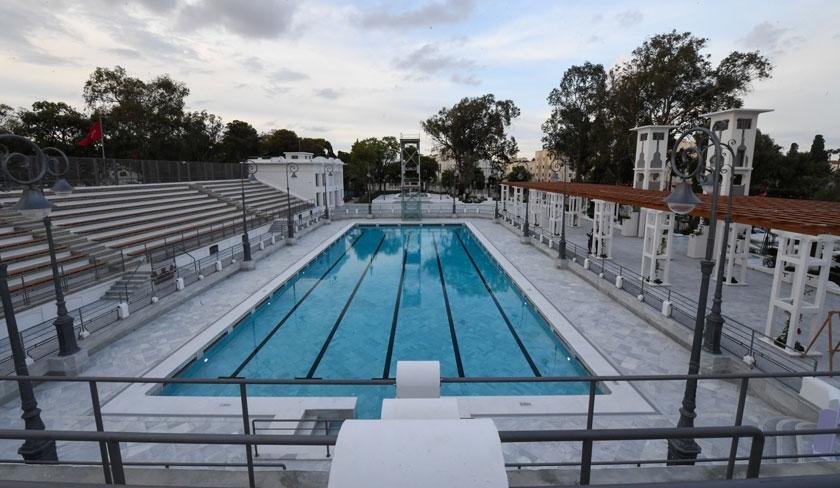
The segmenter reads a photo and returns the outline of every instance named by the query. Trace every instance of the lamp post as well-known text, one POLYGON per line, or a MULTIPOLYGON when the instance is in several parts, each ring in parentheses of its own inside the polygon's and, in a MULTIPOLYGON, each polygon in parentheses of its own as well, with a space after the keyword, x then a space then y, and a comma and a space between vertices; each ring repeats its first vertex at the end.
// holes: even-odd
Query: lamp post
MULTIPOLYGON (((566 209, 567 195, 565 191, 562 191, 561 216, 561 231, 558 252, 558 267, 563 267, 567 264, 566 235, 566 209)), ((556 161, 552 163, 552 169, 559 179, 559 171, 562 166, 563 172, 563 180, 562 182, 564 190, 566 186, 567 174, 566 172, 567 162, 563 161, 556 161)))
POLYGON ((289 242, 293 242, 294 236, 294 224, 291 205, 290 180, 290 170, 291 172, 291 177, 295 179, 299 166, 295 163, 286 163, 286 182, 287 204, 287 232, 288 234, 287 239, 289 242))
MULTIPOLYGON (((722 294, 728 241, 732 217, 733 199, 731 193, 727 198, 727 206, 721 239, 722 243, 718 261, 715 287, 711 310, 706 319, 706 326, 704 332, 704 340, 703 349, 714 354, 722 354, 720 345, 723 325, 725 321, 721 314, 722 294)), ((718 175, 719 180, 726 170, 733 171, 736 160, 743 158, 743 152, 739 152, 737 156, 732 146, 737 142, 733 139, 726 143, 720 143, 730 155, 732 163, 726 165, 727 169, 720 169, 722 174, 718 175)), ((704 191, 713 192, 713 184, 712 175, 707 175, 702 184, 704 191)))
POLYGON ((457 186, 457 182, 459 175, 458 169, 456 167, 453 171, 453 181, 452 204, 452 216, 454 217, 456 214, 456 200, 457 186))
POLYGON ((241 163, 241 196, 242 214, 243 232, 242 236, 243 254, 243 269, 253 269, 253 264, 251 254, 251 249, 248 232, 247 223, 247 217, 245 191, 245 183, 246 179, 251 181, 258 169, 256 164, 247 161, 241 163))
POLYGON ((327 179, 327 175, 333 175, 333 168, 331 164, 325 164, 323 177, 324 179, 324 195, 325 215, 325 219, 328 223, 330 221, 329 206, 329 195, 327 179))
POLYGON ((372 199, 371 195, 370 186, 371 174, 369 166, 368 167, 366 185, 367 196, 368 204, 368 217, 372 219, 372 199))
MULTIPOLYGON (((671 156, 671 171, 682 180, 664 200, 672 212, 683 215, 689 213, 701 202, 692 191, 690 180, 703 181, 706 153, 711 145, 715 148, 712 156, 714 167, 711 174, 712 193, 710 211, 710 225, 705 255, 700 264, 701 272, 701 282, 689 362, 688 375, 695 375, 699 373, 704 321, 711 275, 714 266, 713 255, 719 193, 719 176, 723 159, 721 144, 716 134, 704 128, 696 127, 685 132, 676 140, 671 156), (710 146, 686 148, 682 153, 681 159, 686 170, 682 171, 677 164, 677 149, 683 140, 695 133, 700 133, 708 138, 710 146), (697 161, 694 170, 690 170, 693 158, 697 161)), ((669 464, 693 464, 702 449, 692 437, 668 440, 668 456, 669 464)), ((688 378, 686 384, 677 428, 690 428, 694 426, 696 404, 697 382, 696 378, 688 378)))
POLYGON ((491 169, 491 175, 495 188, 494 197, 494 219, 497 223, 500 217, 499 208, 498 204, 501 197, 501 184, 499 178, 499 171, 494 165, 491 169))
POLYGON ((44 223, 56 298, 57 315, 54 324, 59 345, 58 356, 70 356, 80 351, 73 326, 74 320, 68 313, 65 302, 52 233, 52 225, 48 215, 54 206, 37 186, 48 173, 58 179, 52 189, 57 196, 66 196, 73 192, 73 188, 62 176, 69 167, 69 161, 64 153, 58 149, 50 147, 42 149, 29 139, 11 134, 1 134, 0 139, 0 165, 6 177, 26 187, 20 199, 13 207, 25 218, 33 221, 40 220, 44 223), (26 177, 20 178, 9 169, 9 164, 17 161, 25 169, 26 177), (27 147, 33 154, 29 157, 23 153, 9 150, 7 144, 20 148, 27 147))
MULTIPOLYGON (((19 333, 7 281, 7 265, 0 262, 0 296, 2 303, 15 372, 17 376, 28 376, 29 372, 26 363, 25 351, 19 333)), ((45 426, 41 418, 31 381, 19 381, 18 386, 24 423, 26 430, 45 430, 45 426)), ((51 440, 30 440, 25 441, 17 451, 25 461, 58 461, 55 442, 51 440)))

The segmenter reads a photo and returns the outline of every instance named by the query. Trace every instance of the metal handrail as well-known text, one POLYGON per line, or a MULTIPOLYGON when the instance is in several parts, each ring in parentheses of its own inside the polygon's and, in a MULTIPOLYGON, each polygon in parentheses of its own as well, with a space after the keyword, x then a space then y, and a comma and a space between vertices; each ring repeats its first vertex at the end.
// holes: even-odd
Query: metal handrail
MULTIPOLYGON (((86 382, 89 386, 97 432, 0 431, 0 438, 24 439, 29 438, 92 441, 99 442, 103 468, 106 482, 124 480, 119 442, 161 442, 217 444, 242 444, 246 446, 246 456, 250 484, 254 487, 252 446, 259 444, 285 444, 277 439, 286 436, 252 435, 252 425, 248 409, 247 386, 252 385, 307 385, 395 385, 395 379, 306 379, 190 378, 82 377, 29 376, 0 376, 0 381, 35 382, 86 382), (98 383, 189 384, 238 384, 244 435, 215 434, 168 434, 104 432, 98 383)), ((808 372, 773 375, 765 373, 690 375, 632 375, 501 378, 441 378, 441 383, 589 382, 586 430, 568 431, 500 432, 500 438, 506 442, 545 442, 562 440, 583 442, 580 484, 588 484, 592 460, 592 442, 614 440, 727 437, 732 439, 730 455, 727 459, 727 479, 733 478, 738 444, 741 437, 753 437, 747 475, 758 475, 765 434, 755 427, 741 425, 750 380, 780 376, 821 377, 840 375, 840 372, 808 372), (725 380, 739 379, 739 394, 735 425, 685 429, 593 429, 596 384, 612 381, 679 381, 687 379, 706 380, 714 379, 725 380)), ((295 441, 295 445, 330 445, 335 443, 335 435, 308 435, 302 443, 295 441)), ((822 433, 840 433, 840 429, 780 430, 775 435, 810 435, 822 433)))

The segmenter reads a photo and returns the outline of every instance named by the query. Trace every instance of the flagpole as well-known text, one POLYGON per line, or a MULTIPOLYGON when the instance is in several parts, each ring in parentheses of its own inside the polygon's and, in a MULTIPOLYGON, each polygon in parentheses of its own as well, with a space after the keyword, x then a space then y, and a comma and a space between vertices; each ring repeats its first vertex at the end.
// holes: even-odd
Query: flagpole
POLYGON ((104 123, 103 123, 101 115, 99 120, 100 124, 100 129, 102 133, 101 138, 101 148, 103 163, 104 165, 105 153, 105 138, 104 123))

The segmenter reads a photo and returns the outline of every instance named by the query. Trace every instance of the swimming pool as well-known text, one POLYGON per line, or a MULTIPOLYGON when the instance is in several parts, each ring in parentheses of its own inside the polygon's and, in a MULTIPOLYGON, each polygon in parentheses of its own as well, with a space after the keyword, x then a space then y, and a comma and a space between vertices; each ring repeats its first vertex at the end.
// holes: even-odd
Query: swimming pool
MULTIPOLYGON (((466 225, 354 225, 261 302, 259 306, 176 374, 182 378, 242 377, 249 378, 393 378, 398 360, 438 360, 442 376, 481 377, 576 376, 590 374, 466 225)), ((356 417, 378 417, 382 398, 393 396, 393 386, 262 385, 249 387, 250 396, 357 396, 356 417)), ((513 383, 443 384, 443 395, 473 396, 580 395, 588 391, 586 383, 513 383)), ((236 396, 235 385, 169 385, 157 393, 164 396, 236 396)))

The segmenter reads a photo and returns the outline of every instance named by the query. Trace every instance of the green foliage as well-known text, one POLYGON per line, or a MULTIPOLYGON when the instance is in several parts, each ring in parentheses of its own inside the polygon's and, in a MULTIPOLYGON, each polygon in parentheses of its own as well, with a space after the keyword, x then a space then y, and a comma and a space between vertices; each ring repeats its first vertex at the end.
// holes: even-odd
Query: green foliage
POLYGON ((797 143, 793 143, 787 153, 782 154, 780 146, 775 143, 771 137, 758 131, 754 154, 753 171, 751 181, 751 193, 786 198, 813 198, 823 200, 840 200, 840 186, 837 173, 832 171, 828 161, 829 153, 825 148, 824 136, 816 135, 809 152, 799 152, 797 143))
POLYGON ((261 141, 255 128, 248 123, 240 120, 235 120, 226 124, 225 131, 218 148, 217 156, 219 160, 240 162, 259 154, 261 141))
POLYGON ((514 165, 511 169, 506 179, 509 181, 531 181, 532 175, 528 169, 523 165, 514 165))
POLYGON ((54 146, 63 150, 70 156, 100 156, 102 147, 97 144, 84 148, 77 145, 95 121, 102 120, 106 137, 106 153, 107 157, 173 160, 238 161, 257 155, 276 156, 288 151, 306 151, 325 156, 335 156, 330 142, 322 138, 310 138, 300 137, 292 131, 283 129, 259 136, 249 123, 237 120, 225 125, 218 116, 204 111, 185 111, 186 99, 190 92, 186 85, 165 75, 147 81, 129 75, 124 68, 117 66, 113 68, 96 68, 84 84, 83 95, 88 113, 84 114, 64 102, 37 101, 30 110, 22 109, 16 111, 8 105, 0 104, 0 129, 29 137, 43 147, 54 146))
POLYGON ((650 37, 632 52, 630 58, 606 72, 603 66, 589 63, 569 68, 563 77, 559 86, 550 92, 548 100, 553 112, 543 126, 543 146, 555 155, 569 158, 579 180, 600 183, 628 183, 632 181, 634 142, 633 127, 652 124, 677 126, 679 130, 703 124, 702 113, 742 106, 742 99, 754 81, 769 78, 773 69, 770 62, 758 52, 731 52, 715 66, 706 52, 708 40, 688 33, 672 32, 650 37))
POLYGON ((441 157, 455 161, 457 171, 457 185, 460 195, 472 181, 478 161, 484 159, 490 160, 496 167, 501 167, 517 154, 518 148, 515 138, 507 133, 513 119, 520 115, 520 111, 511 100, 496 100, 492 93, 480 97, 464 98, 450 108, 443 107, 439 112, 422 123, 424 130, 434 141, 441 157))
POLYGON ((443 187, 449 189, 453 189, 455 184, 455 171, 452 169, 448 169, 441 172, 440 182, 443 187))

